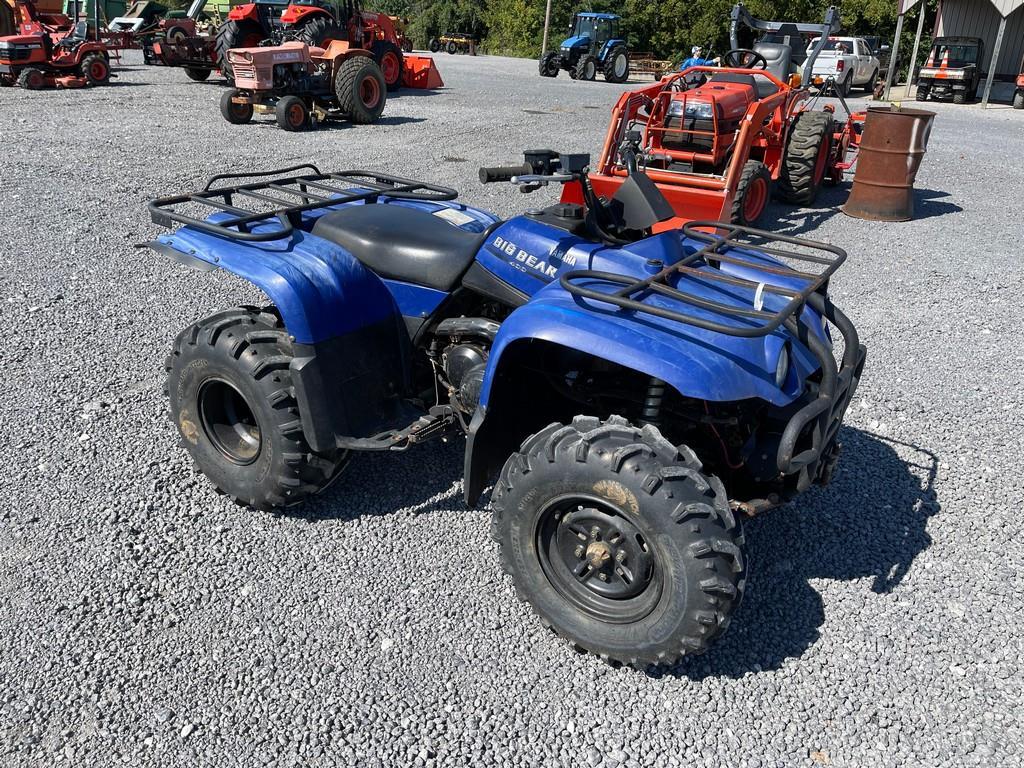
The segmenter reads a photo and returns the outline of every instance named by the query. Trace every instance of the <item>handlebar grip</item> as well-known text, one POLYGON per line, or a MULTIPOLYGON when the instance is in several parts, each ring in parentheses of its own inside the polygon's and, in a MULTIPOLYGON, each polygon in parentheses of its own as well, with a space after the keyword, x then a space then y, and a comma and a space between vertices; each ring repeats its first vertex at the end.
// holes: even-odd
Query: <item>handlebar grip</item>
POLYGON ((485 184, 495 182, 509 182, 515 176, 521 175, 534 174, 534 169, 530 164, 526 163, 516 166, 480 167, 479 172, 480 182, 485 184))

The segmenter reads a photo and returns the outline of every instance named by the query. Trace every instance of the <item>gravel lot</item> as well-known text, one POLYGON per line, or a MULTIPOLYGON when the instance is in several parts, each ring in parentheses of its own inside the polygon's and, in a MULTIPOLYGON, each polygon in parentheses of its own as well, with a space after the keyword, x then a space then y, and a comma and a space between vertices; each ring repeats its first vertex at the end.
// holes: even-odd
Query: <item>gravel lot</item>
POLYGON ((175 333, 194 319, 257 296, 227 276, 192 273, 133 245, 156 234, 143 209, 148 197, 191 189, 216 172, 314 162, 326 170, 360 166, 434 178, 463 190, 464 199, 512 216, 527 202, 509 187, 476 183, 477 166, 517 160, 525 147, 597 152, 619 86, 538 79, 532 61, 440 56, 446 90, 403 94, 389 103, 383 125, 288 135, 271 124, 231 127, 218 114, 219 85, 190 83, 180 70, 146 68, 132 54, 113 87, 73 92, 0 91, 5 139, 0 225, 5 271, 0 313, 7 331, 0 358, 6 382, 0 413, 6 503, 0 512, 0 759, 5 765, 874 766, 1017 765, 1024 750, 1020 515, 1024 337, 1009 320, 1024 288, 1020 241, 1024 112, 935 105, 938 116, 919 182, 918 218, 906 224, 869 224, 837 212, 849 186, 830 191, 813 211, 773 206, 774 227, 838 243, 852 253, 832 289, 869 346, 868 367, 843 435, 846 450, 833 484, 747 525, 754 570, 743 607, 714 652, 653 677, 574 654, 516 600, 488 536, 488 513, 461 502, 461 443, 433 445, 405 455, 356 457, 344 482, 296 514, 270 515, 236 507, 215 493, 178 448, 162 392, 162 363, 175 333))

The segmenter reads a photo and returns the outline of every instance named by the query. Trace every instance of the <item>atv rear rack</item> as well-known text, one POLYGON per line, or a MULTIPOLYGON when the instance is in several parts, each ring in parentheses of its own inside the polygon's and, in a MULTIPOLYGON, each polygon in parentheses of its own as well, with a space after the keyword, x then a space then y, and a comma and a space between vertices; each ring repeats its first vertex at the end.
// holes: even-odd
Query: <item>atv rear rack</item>
POLYGON ((323 174, 315 165, 303 164, 272 171, 220 174, 211 178, 201 192, 154 199, 148 205, 152 222, 169 228, 182 224, 224 238, 249 242, 266 242, 290 237, 305 212, 358 201, 374 203, 383 195, 391 198, 441 202, 455 199, 459 195, 455 190, 423 181, 363 170, 350 170, 323 174), (220 180, 274 176, 274 179, 229 186, 213 186, 220 180), (209 214, 209 209, 220 215, 214 219, 197 217, 182 210, 190 204, 209 214), (281 175, 307 169, 311 173, 289 176, 281 175))
POLYGON ((685 236, 706 244, 694 253, 644 279, 618 274, 589 270, 572 271, 562 276, 561 286, 573 295, 733 336, 756 337, 771 333, 802 309, 811 295, 821 290, 847 257, 845 250, 832 245, 723 222, 695 221, 683 226, 685 236), (720 285, 724 291, 737 288, 751 290, 753 296, 749 307, 723 303, 687 291, 681 287, 685 278, 720 285), (745 322, 730 324, 689 312, 652 305, 641 299, 653 292, 698 309, 745 322), (767 275, 778 275, 782 281, 795 280, 804 283, 800 288, 788 288, 737 276, 720 269, 722 264, 731 264, 739 271, 749 269, 767 275), (756 257, 755 252, 772 256, 784 263, 794 261, 819 267, 818 272, 781 266, 756 257), (774 312, 765 308, 765 299, 770 295, 785 298, 786 304, 774 312), (606 283, 621 287, 611 292, 581 285, 581 281, 606 283), (669 280, 677 276, 681 279, 673 285, 669 280), (788 249, 781 245, 797 246, 788 249))

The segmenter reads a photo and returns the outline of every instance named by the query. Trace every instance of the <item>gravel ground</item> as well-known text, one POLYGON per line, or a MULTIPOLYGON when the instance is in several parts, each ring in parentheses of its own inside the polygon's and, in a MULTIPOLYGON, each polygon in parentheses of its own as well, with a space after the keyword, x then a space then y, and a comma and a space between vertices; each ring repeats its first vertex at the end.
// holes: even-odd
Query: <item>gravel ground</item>
POLYGON ((163 360, 174 334, 193 319, 256 296, 229 277, 190 272, 133 245, 156 234, 143 209, 147 198, 193 188, 214 172, 314 162, 323 168, 364 167, 428 176, 461 189, 466 200, 511 216, 526 202, 509 187, 476 183, 476 166, 518 160, 520 149, 539 146, 596 153, 618 86, 538 79, 532 61, 440 56, 446 90, 395 97, 381 126, 289 134, 272 125, 230 126, 217 114, 218 84, 192 84, 181 71, 142 67, 131 55, 115 86, 75 92, 0 91, 6 141, 0 219, 6 273, 0 306, 7 337, 0 349, 5 395, 0 403, 5 504, 0 514, 0 749, 3 765, 255 765, 878 766, 1015 765, 1022 761, 1022 551, 1019 536, 1024 337, 1008 318, 1024 289, 1020 244, 1024 113, 937 105, 938 117, 919 180, 917 219, 907 224, 868 224, 837 212, 848 186, 832 190, 813 211, 772 206, 773 227, 841 244, 852 253, 832 288, 870 348, 868 367, 842 437, 847 448, 833 484, 747 525, 755 567, 743 607, 715 651, 657 675, 645 675, 574 654, 515 599, 488 536, 488 513, 461 502, 461 444, 428 446, 404 455, 356 457, 344 482, 294 515, 268 515, 236 507, 215 493, 179 449, 161 392, 163 360))

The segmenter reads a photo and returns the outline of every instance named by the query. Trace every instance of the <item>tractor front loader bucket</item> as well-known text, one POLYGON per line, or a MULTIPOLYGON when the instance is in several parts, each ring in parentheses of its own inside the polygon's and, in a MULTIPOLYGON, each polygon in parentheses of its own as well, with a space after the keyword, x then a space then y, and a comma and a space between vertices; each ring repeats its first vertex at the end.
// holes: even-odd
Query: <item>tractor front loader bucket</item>
POLYGON ((432 57, 426 56, 405 54, 402 81, 403 86, 412 89, 431 89, 440 88, 445 86, 432 57))

